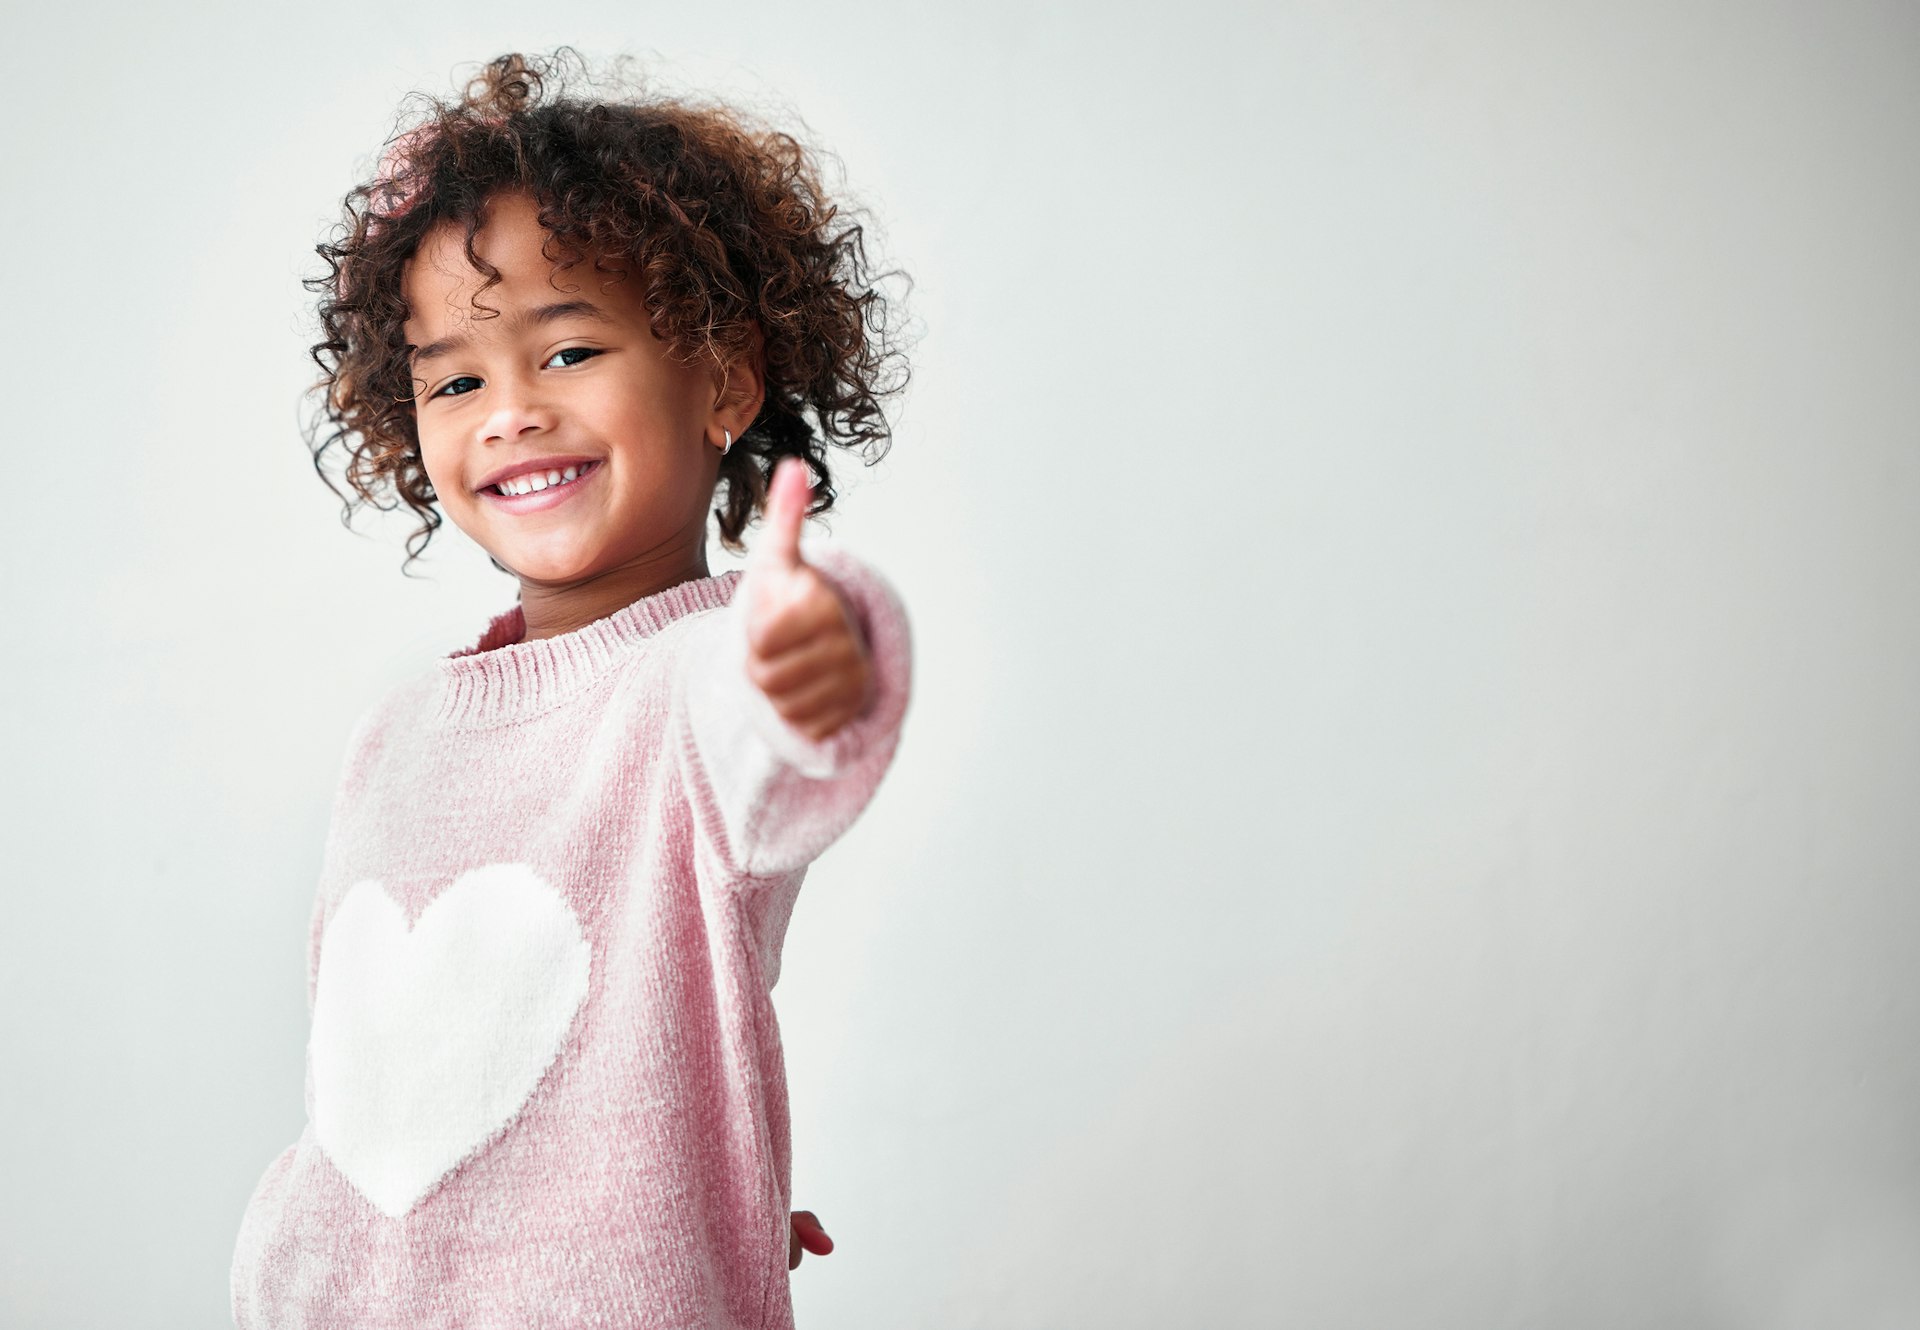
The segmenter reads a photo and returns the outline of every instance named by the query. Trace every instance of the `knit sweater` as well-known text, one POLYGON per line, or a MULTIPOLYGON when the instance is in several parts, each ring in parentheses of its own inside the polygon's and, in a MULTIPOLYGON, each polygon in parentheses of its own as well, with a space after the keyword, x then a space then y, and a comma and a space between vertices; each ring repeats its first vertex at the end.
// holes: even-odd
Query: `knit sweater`
POLYGON ((571 632, 527 642, 518 605, 494 618, 475 645, 448 655, 378 700, 354 728, 334 801, 309 939, 306 1128, 264 1171, 241 1218, 231 1273, 231 1311, 238 1330, 454 1330, 789 1328, 790 1133, 782 1045, 772 1000, 787 922, 808 865, 853 822, 889 766, 906 708, 911 670, 907 619, 891 589, 865 565, 830 547, 806 555, 846 600, 872 654, 874 686, 866 710, 822 741, 790 728, 748 679, 738 571, 681 583, 571 632))

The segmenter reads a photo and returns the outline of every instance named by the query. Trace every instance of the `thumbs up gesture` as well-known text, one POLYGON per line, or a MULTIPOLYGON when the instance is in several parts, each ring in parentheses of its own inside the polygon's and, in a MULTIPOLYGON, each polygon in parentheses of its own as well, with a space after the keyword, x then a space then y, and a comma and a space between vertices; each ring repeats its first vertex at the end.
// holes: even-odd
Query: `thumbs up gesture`
POLYGON ((805 462, 792 457, 781 459, 771 479, 763 529, 750 553, 741 586, 748 643, 747 674, 787 723, 814 741, 826 738, 860 713, 867 700, 871 671, 870 659, 850 610, 828 580, 802 559, 798 540, 812 490, 805 462))

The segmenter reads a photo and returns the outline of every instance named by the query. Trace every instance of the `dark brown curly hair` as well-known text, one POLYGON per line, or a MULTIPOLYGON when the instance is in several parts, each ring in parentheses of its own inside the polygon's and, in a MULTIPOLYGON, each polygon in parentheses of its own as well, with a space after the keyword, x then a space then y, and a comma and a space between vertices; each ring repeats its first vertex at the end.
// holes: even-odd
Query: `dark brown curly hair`
POLYGON ((404 573, 443 521, 419 452, 402 289, 404 268, 429 230, 448 220, 464 225, 468 260, 495 285, 500 274, 472 248, 487 200, 499 191, 522 190, 536 198, 557 274, 592 256, 595 272, 638 271, 653 332, 680 364, 750 355, 758 334, 767 388, 761 412, 722 459, 714 508, 724 546, 737 551, 780 457, 802 457, 814 477, 813 514, 830 509, 835 496, 827 459, 828 444, 858 452, 869 465, 885 454, 892 436, 879 399, 905 388, 909 375, 893 319, 900 305, 877 290, 877 280, 905 273, 870 271, 861 224, 835 224, 844 209, 827 198, 816 163, 798 140, 717 102, 659 95, 615 81, 616 97, 569 92, 565 70, 579 55, 563 45, 550 56, 503 55, 487 64, 455 102, 428 98, 420 121, 393 134, 373 179, 350 190, 332 240, 316 247, 330 271, 303 284, 317 296, 321 339, 309 349, 323 376, 311 389, 324 396, 306 435, 316 471, 342 501, 344 526, 362 502, 388 512, 404 501, 422 521, 408 539, 404 573), (347 453, 342 493, 322 463, 336 444, 347 453))

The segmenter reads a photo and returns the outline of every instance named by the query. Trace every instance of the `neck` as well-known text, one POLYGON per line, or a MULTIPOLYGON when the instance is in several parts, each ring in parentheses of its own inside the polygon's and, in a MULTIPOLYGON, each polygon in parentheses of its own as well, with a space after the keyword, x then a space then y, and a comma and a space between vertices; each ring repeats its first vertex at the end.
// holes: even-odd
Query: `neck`
POLYGON ((574 582, 560 584, 540 583, 521 578, 520 602, 526 626, 523 641, 538 640, 577 630, 644 598, 688 581, 709 576, 703 530, 699 541, 650 552, 634 560, 574 582))

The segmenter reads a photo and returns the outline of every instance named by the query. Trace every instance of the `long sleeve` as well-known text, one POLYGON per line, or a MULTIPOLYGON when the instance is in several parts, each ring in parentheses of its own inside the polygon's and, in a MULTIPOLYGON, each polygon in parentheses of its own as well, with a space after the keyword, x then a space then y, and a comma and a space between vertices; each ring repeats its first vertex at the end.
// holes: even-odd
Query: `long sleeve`
POLYGON ((890 763, 896 747, 910 691, 911 655, 907 619, 898 598, 880 576, 847 553, 830 547, 806 552, 804 557, 832 583, 850 607, 870 653, 873 684, 865 711, 823 740, 814 741, 788 725, 746 675, 747 645, 739 598, 689 628, 699 639, 689 644, 676 694, 678 748, 699 829, 733 871, 749 877, 774 876, 806 866, 843 833, 868 803, 890 763))

